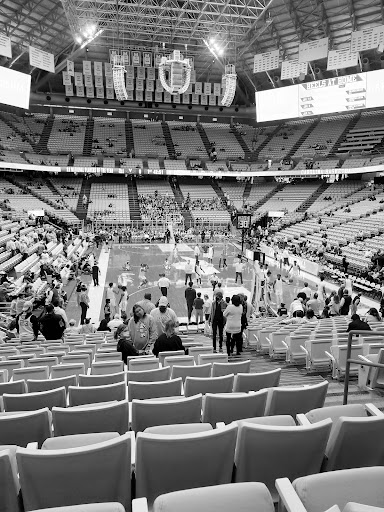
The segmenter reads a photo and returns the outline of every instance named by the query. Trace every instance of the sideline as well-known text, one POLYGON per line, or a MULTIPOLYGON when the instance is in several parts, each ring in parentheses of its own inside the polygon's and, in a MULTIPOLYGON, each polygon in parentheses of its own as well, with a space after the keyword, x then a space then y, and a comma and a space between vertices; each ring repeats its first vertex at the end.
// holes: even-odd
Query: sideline
POLYGON ((100 254, 98 259, 98 263, 100 271, 99 278, 99 286, 94 286, 93 281, 91 275, 91 282, 89 286, 89 297, 90 299, 89 308, 87 312, 87 317, 91 318, 91 322, 98 325, 101 317, 101 311, 103 303, 107 271, 109 267, 110 250, 107 252, 103 249, 100 254))

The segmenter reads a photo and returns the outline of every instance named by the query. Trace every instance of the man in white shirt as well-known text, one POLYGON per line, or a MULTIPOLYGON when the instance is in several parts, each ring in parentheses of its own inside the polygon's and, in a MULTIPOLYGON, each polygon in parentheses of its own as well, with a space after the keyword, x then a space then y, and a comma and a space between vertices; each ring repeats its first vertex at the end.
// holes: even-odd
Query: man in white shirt
POLYGON ((239 277, 240 279, 241 284, 243 284, 243 278, 242 273, 244 269, 244 264, 239 258, 234 264, 236 276, 235 277, 235 282, 236 284, 239 277))
POLYGON ((167 297, 168 290, 170 286, 170 280, 164 275, 166 274, 159 274, 158 286, 163 296, 167 297))
POLYGON ((281 274, 277 274, 277 277, 274 283, 274 290, 276 298, 276 302, 278 309, 283 301, 283 282, 281 278, 281 274))
POLYGON ((200 249, 198 244, 197 243, 194 249, 194 255, 197 263, 199 261, 200 253, 200 249))
POLYGON ((173 310, 168 307, 168 299, 164 296, 159 299, 159 306, 151 311, 150 315, 152 316, 155 322, 156 332, 157 330, 157 336, 159 336, 165 332, 165 326, 168 320, 172 320, 178 322, 177 316, 173 310))
POLYGON ((303 302, 302 298, 298 297, 296 297, 292 302, 289 309, 290 316, 296 316, 297 311, 300 311, 304 313, 304 310, 302 302, 303 302))
POLYGON ((310 299, 312 294, 312 290, 309 287, 307 281, 306 283, 305 281, 304 286, 300 291, 300 293, 305 293, 307 299, 310 299))
POLYGON ((192 274, 194 271, 194 266, 190 260, 187 260, 186 264, 185 265, 185 285, 186 287, 187 283, 192 282, 192 274))
POLYGON ((123 320, 121 318, 119 314, 115 314, 113 319, 108 322, 108 324, 107 324, 112 333, 113 333, 116 331, 117 327, 123 324, 123 320))

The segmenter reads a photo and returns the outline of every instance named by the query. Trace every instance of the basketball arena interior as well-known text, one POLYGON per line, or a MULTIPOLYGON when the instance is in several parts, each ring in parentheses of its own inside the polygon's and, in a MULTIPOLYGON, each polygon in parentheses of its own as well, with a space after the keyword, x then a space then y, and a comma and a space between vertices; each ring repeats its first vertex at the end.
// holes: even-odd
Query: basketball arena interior
POLYGON ((276 512, 377 512, 384 509, 384 9, 383 0, 1 0, 0 9, 0 512, 113 512, 276 512))

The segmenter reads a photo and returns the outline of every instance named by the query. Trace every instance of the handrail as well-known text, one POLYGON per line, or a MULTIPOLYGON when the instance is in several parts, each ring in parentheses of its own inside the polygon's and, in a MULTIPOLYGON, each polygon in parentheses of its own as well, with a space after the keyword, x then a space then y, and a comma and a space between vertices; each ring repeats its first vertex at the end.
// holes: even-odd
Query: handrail
POLYGON ((343 405, 346 405, 348 401, 349 376, 350 372, 350 367, 351 363, 356 364, 368 366, 384 367, 384 365, 353 360, 351 358, 352 340, 354 335, 360 335, 371 336, 373 335, 384 338, 384 332, 371 331, 363 330, 353 330, 348 333, 349 334, 348 339, 346 361, 346 366, 344 388, 343 401, 343 405))

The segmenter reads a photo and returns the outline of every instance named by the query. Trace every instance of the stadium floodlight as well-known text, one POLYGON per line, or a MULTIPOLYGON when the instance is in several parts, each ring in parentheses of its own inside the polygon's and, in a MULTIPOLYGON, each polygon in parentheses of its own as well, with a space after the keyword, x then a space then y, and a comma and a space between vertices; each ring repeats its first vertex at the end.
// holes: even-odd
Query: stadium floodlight
POLYGON ((171 94, 184 94, 189 87, 191 75, 191 67, 189 59, 183 59, 179 50, 174 50, 170 56, 162 58, 159 65, 159 78, 164 89, 171 94))
POLYGON ((120 55, 115 55, 113 58, 113 69, 112 67, 114 89, 116 94, 117 100, 124 101, 128 99, 128 97, 125 85, 125 67, 123 63, 123 57, 120 55))
POLYGON ((227 107, 231 106, 236 92, 237 76, 234 65, 225 65, 225 73, 223 76, 224 89, 224 93, 221 101, 221 105, 227 107))

